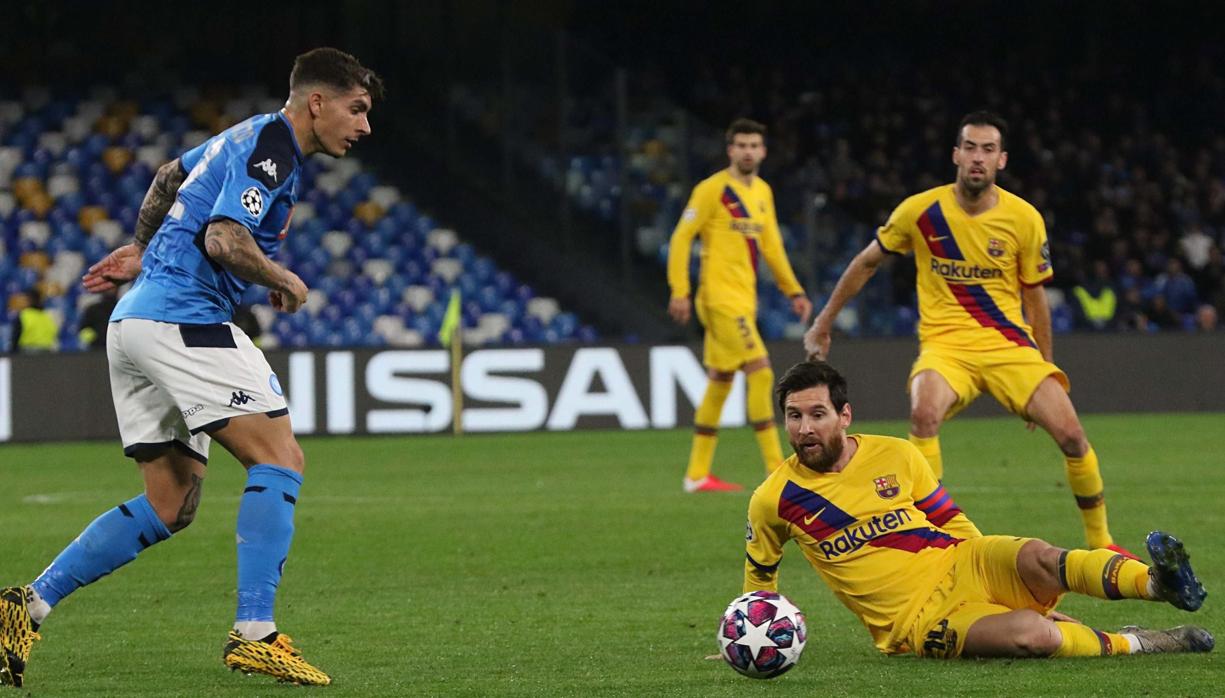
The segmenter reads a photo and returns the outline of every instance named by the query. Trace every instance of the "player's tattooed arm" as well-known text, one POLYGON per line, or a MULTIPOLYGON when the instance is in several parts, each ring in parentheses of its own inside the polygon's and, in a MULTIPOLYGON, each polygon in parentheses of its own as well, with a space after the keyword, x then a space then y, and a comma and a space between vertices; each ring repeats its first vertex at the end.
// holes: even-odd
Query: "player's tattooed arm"
POLYGON ((284 269, 270 260, 259 248, 254 239, 246 227, 232 220, 226 219, 219 219, 209 224, 205 236, 205 250, 211 259, 242 279, 276 289, 281 288, 284 269))
POLYGON ((242 279, 265 286, 274 291, 272 303, 276 309, 294 312, 306 299, 307 288, 299 277, 284 267, 270 260, 260 249, 246 227, 230 219, 219 219, 209 224, 205 234, 205 251, 211 259, 242 279))
POLYGON ((135 243, 143 250, 160 227, 175 198, 186 176, 177 158, 159 167, 152 183, 145 196, 138 214, 135 230, 135 243))

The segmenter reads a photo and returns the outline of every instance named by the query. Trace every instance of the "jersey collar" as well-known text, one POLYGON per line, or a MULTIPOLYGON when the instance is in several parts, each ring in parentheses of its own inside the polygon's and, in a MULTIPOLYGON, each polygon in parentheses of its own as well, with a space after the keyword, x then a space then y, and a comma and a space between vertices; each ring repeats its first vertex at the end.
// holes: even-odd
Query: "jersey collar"
POLYGON ((304 157, 300 148, 292 122, 288 118, 284 110, 285 109, 281 109, 276 112, 277 117, 287 126, 291 135, 291 141, 294 146, 295 156, 299 164, 304 163, 304 157))

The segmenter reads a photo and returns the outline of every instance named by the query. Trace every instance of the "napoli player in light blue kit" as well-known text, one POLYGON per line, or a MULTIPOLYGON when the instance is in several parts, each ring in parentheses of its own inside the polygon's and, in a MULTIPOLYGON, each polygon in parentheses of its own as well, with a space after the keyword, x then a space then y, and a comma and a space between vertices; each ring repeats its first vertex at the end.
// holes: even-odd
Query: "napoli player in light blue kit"
POLYGON ((62 598, 135 559, 142 550, 169 538, 192 522, 199 504, 211 440, 223 445, 248 471, 237 520, 238 602, 236 621, 222 652, 227 667, 301 684, 327 685, 331 677, 305 661, 273 621, 275 595, 293 535, 293 518, 304 473, 304 456, 294 437, 281 387, 261 351, 230 321, 235 307, 252 282, 269 288, 272 307, 292 314, 306 301, 307 288, 295 273, 272 261, 291 219, 303 157, 319 152, 338 158, 370 131, 367 113, 382 94, 381 80, 349 54, 322 47, 297 57, 291 74, 289 100, 280 112, 254 116, 197 146, 159 169, 140 210, 134 243, 119 248, 89 270, 82 281, 88 291, 105 291, 136 278, 114 310, 108 332, 108 358, 113 397, 125 454, 136 461, 144 478, 145 492, 98 516, 30 585, 0 589, 0 684, 19 686, 39 627, 62 598))

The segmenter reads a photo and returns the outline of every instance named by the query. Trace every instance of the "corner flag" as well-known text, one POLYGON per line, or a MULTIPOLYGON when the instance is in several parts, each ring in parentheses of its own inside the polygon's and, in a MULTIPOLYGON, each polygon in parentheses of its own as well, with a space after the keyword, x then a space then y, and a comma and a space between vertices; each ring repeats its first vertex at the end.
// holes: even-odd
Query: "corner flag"
POLYGON ((438 339, 443 346, 450 346, 455 332, 460 327, 460 293, 458 289, 452 289, 450 298, 438 335, 438 339))

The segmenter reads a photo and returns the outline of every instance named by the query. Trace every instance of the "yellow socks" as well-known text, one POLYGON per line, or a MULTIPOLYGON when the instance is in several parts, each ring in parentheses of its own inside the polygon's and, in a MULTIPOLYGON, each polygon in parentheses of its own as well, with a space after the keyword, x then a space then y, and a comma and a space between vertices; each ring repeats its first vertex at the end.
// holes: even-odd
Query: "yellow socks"
POLYGON ((774 372, 768 366, 746 375, 747 395, 746 399, 748 419, 753 430, 767 474, 777 469, 783 460, 783 456, 773 418, 772 392, 774 384, 774 372))
POLYGON ((1105 548, 1113 543, 1113 539, 1109 532, 1104 497, 1104 488, 1095 451, 1090 447, 1086 454, 1081 458, 1066 457, 1066 472, 1068 481, 1081 513, 1088 547, 1093 548, 1105 548))
POLYGON ((1053 656, 1058 657, 1071 657, 1100 656, 1132 653, 1131 643, 1124 635, 1098 631, 1085 625, 1062 621, 1055 621, 1062 635, 1062 643, 1053 656))
POLYGON ((1126 598, 1137 599, 1150 599, 1148 591, 1149 567, 1141 562, 1127 558, 1111 551, 1099 549, 1090 551, 1084 550, 1070 550, 1062 553, 1059 563, 1060 582, 1067 590, 1103 599, 1114 600, 1126 598))
POLYGON ((760 451, 767 474, 772 473, 781 465, 783 457, 777 431, 773 420, 753 424, 755 438, 760 451))
POLYGON ((731 382, 709 380, 701 402, 695 413, 695 430, 686 477, 692 481, 698 481, 710 474, 718 438, 718 426, 721 416, 723 405, 732 387, 731 382))
POLYGON ((909 441, 917 447, 921 454, 925 457, 934 473, 937 480, 942 480, 942 470, 943 472, 941 451, 938 436, 926 437, 919 437, 912 433, 908 435, 909 441))

